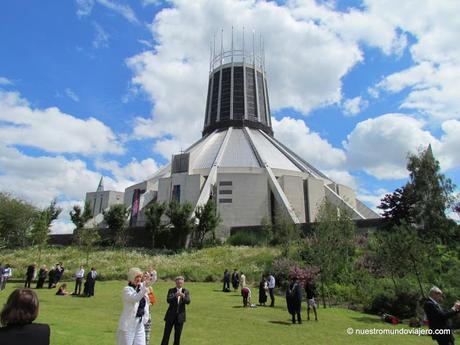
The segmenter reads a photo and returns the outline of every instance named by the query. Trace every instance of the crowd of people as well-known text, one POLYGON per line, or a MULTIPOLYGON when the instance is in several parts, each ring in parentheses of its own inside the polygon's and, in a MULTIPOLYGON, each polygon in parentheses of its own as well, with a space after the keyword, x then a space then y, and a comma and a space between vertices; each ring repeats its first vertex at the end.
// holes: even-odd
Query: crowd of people
MULTIPOLYGON (((35 263, 30 264, 26 269, 24 285, 24 288, 32 288, 35 281, 36 281, 35 289, 43 289, 47 279, 48 279, 48 289, 58 288, 56 295, 68 295, 89 297, 94 296, 97 273, 96 269, 92 267, 85 277, 85 270, 82 264, 78 269, 77 269, 73 277, 75 278, 75 288, 73 293, 71 294, 67 292, 67 284, 59 284, 63 276, 65 269, 63 263, 59 262, 49 270, 46 265, 42 265, 38 270, 38 265, 35 263), (82 293, 82 284, 84 288, 82 293)), ((9 264, 2 266, 0 263, 0 292, 4 290, 8 281, 13 277, 13 270, 9 264)))
MULTIPOLYGON (((127 286, 123 287, 122 297, 123 309, 119 319, 116 340, 117 345, 149 345, 152 322, 150 307, 157 301, 152 287, 157 280, 157 272, 152 268, 146 271, 136 268, 131 268, 127 273, 127 286)), ((24 344, 49 345, 50 341, 50 329, 48 325, 32 323, 38 317, 39 303, 36 293, 29 287, 36 277, 35 273, 36 263, 27 267, 25 287, 14 290, 9 297, 0 314, 0 345, 20 345, 24 344)), ((191 304, 190 292, 184 286, 185 279, 182 275, 175 278, 175 287, 168 290, 166 298, 168 305, 164 318, 164 329, 161 345, 168 345, 171 333, 174 327, 174 345, 180 345, 182 331, 186 318, 186 305, 191 304)), ((443 298, 443 293, 439 288, 434 287, 429 291, 429 296, 424 304, 424 309, 432 334, 432 338, 440 345, 454 345, 454 338, 453 333, 440 333, 437 331, 449 329, 449 320, 460 312, 460 302, 458 301, 449 309, 443 309, 440 304, 443 298)), ((302 323, 301 308, 305 290, 307 305, 307 320, 310 320, 310 313, 312 308, 316 322, 318 319, 315 284, 313 280, 308 280, 302 284, 294 275, 290 280, 285 292, 287 309, 292 319, 292 323, 302 323)), ((257 307, 251 301, 251 289, 247 284, 245 274, 235 269, 231 275, 227 269, 224 274, 224 291, 230 290, 230 282, 235 292, 240 289, 244 307, 257 307)), ((258 287, 259 291, 259 306, 265 306, 269 296, 271 308, 275 306, 275 294, 276 280, 272 273, 261 277, 258 287)), ((85 276, 84 266, 80 266, 75 273, 75 289, 73 294, 80 294, 82 283, 85 276)), ((93 267, 86 276, 85 291, 91 291, 91 283, 96 281, 97 271, 93 267)), ((70 294, 67 290, 67 283, 62 283, 55 295, 66 296, 70 294)), ((42 266, 38 274, 37 285, 43 285, 46 275, 39 273, 42 269, 46 271, 46 267, 42 266)), ((64 270, 62 263, 58 263, 57 268, 64 270)), ((51 275, 53 286, 56 275, 51 275)), ((6 265, 2 270, 3 276, 6 265)), ((11 277, 10 270, 7 276, 11 277)))

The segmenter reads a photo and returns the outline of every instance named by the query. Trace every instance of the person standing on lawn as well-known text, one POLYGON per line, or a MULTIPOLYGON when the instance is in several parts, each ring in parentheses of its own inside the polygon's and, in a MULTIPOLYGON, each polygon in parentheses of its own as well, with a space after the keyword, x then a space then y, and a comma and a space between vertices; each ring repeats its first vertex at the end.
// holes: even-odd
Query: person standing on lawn
POLYGON ((240 280, 241 288, 242 290, 245 286, 246 288, 246 277, 242 271, 240 275, 240 280))
POLYGON ((190 304, 191 300, 189 291, 184 286, 184 277, 179 276, 175 278, 176 287, 168 290, 167 297, 167 301, 169 306, 164 318, 165 324, 164 332, 161 345, 168 345, 171 332, 174 326, 174 345, 180 345, 180 341, 183 325, 186 320, 186 305, 190 304))
POLYGON ((146 336, 144 326, 149 317, 148 304, 146 297, 148 293, 150 282, 149 277, 144 276, 142 272, 139 268, 132 268, 127 272, 128 284, 123 290, 122 296, 123 304, 123 310, 119 320, 119 323, 117 333, 117 345, 146 345, 146 336))
POLYGON ((6 285, 7 282, 12 275, 12 269, 10 265, 8 264, 4 266, 3 273, 3 278, 0 285, 0 291, 2 291, 5 289, 6 285))
POLYGON ((56 266, 52 267, 48 274, 48 288, 50 289, 54 287, 55 287, 54 282, 56 271, 56 266))
POLYGON ((264 307, 267 301, 267 293, 268 287, 267 282, 264 276, 262 274, 261 280, 259 284, 259 305, 264 307))
POLYGON ((235 292, 238 289, 239 285, 239 277, 237 269, 235 268, 232 274, 232 285, 235 292))
POLYGON ((317 311, 316 296, 316 288, 314 282, 311 280, 307 281, 307 282, 305 286, 305 290, 307 297, 307 319, 309 322, 310 318, 310 310, 312 307, 315 317, 315 321, 318 321, 317 311))
POLYGON ((296 317, 297 315, 297 320, 300 325, 302 323, 301 316, 302 292, 302 291, 296 277, 295 276, 291 278, 291 283, 290 283, 286 292, 286 299, 288 311, 292 317, 292 323, 295 324, 296 322, 296 317))
POLYGON ((46 265, 42 265, 38 273, 38 276, 36 288, 39 289, 43 288, 44 282, 45 282, 48 271, 46 265))
POLYGON ((275 299, 274 293, 275 285, 275 277, 272 275, 274 274, 270 274, 268 278, 268 287, 270 299, 271 300, 270 307, 274 307, 275 299))
POLYGON ((36 268, 37 264, 35 262, 27 267, 26 278, 24 286, 26 288, 30 288, 32 282, 35 278, 36 274, 36 268))
POLYGON ((228 269, 225 269, 223 281, 223 292, 230 292, 230 278, 231 280, 230 271, 229 273, 228 269))
POLYGON ((81 289, 83 280, 85 275, 85 271, 83 265, 80 265, 80 267, 75 273, 75 287, 73 295, 80 295, 81 293, 81 289))
POLYGON ((424 305, 424 309, 429 323, 429 327, 432 332, 432 339, 437 341, 438 345, 454 345, 455 341, 452 330, 448 321, 460 312, 460 303, 458 300, 452 308, 446 310, 441 307, 439 303, 443 300, 443 293, 437 286, 433 286, 429 292, 429 296, 424 305), (443 333, 448 330, 448 334, 443 333))
POLYGON ((94 296, 95 285, 96 281, 97 273, 95 268, 93 267, 92 266, 90 273, 89 271, 86 278, 86 282, 85 282, 87 290, 86 291, 86 297, 89 297, 94 296))

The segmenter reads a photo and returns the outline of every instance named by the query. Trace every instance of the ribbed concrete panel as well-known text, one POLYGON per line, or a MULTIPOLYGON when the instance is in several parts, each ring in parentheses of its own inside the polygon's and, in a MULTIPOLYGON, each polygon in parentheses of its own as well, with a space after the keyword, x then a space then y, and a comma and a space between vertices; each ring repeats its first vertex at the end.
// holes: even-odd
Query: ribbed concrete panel
POLYGON ((242 129, 233 129, 232 133, 225 151, 219 166, 222 167, 258 167, 260 166, 254 153, 251 147, 244 134, 242 129))
POLYGON ((215 159, 227 131, 220 131, 222 132, 215 133, 210 136, 203 145, 200 146, 200 152, 193 159, 191 163, 191 169, 205 169, 211 167, 215 159))
POLYGON ((290 170, 300 172, 301 170, 295 165, 280 151, 266 138, 262 135, 259 131, 248 128, 252 135, 256 148, 266 160, 268 165, 273 169, 279 169, 290 170))

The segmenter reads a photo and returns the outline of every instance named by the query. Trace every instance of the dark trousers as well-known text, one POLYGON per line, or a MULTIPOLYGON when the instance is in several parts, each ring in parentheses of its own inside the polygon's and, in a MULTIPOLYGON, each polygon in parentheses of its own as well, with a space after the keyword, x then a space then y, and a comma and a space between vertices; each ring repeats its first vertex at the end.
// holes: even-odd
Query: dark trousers
POLYGON ((76 295, 76 294, 80 295, 81 293, 82 282, 82 278, 76 278, 74 294, 76 295), (78 294, 77 292, 78 289, 78 294))
POLYGON ((292 323, 295 323, 296 322, 295 317, 297 314, 297 320, 299 324, 303 321, 301 319, 301 315, 300 311, 298 312, 296 312, 291 314, 292 318, 292 323))
POLYGON ((226 291, 230 291, 230 281, 228 281, 224 280, 223 289, 224 293, 226 291))
POLYGON ((44 282, 45 282, 45 278, 44 277, 40 277, 37 281, 37 283, 36 288, 38 289, 43 288, 44 282))
POLYGON ((439 335, 436 340, 439 345, 455 345, 455 341, 453 336, 451 335, 439 335))
POLYGON ((269 294, 271 302, 270 306, 273 307, 275 302, 274 289, 275 288, 269 288, 269 294))
POLYGON ((169 321, 165 321, 165 325, 163 337, 161 344, 162 345, 168 345, 170 336, 173 327, 174 325, 174 345, 180 345, 180 340, 181 334, 183 327, 183 323, 179 323, 176 318, 173 322, 169 321))
POLYGON ((32 277, 26 277, 26 279, 24 287, 26 288, 30 288, 32 280, 32 277))

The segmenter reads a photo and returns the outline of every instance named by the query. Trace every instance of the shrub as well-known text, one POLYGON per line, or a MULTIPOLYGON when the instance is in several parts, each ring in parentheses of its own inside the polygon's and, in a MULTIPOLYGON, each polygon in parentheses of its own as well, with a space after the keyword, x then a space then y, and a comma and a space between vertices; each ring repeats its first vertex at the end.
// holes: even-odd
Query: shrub
POLYGON ((246 231, 238 231, 230 236, 227 240, 227 243, 234 246, 246 245, 249 246, 255 246, 259 244, 260 242, 256 234, 252 232, 246 231))
POLYGON ((370 309, 365 311, 380 315, 386 313, 396 316, 400 318, 410 318, 416 315, 417 308, 419 297, 418 293, 401 291, 394 295, 386 293, 381 293, 375 296, 372 302, 370 309))

